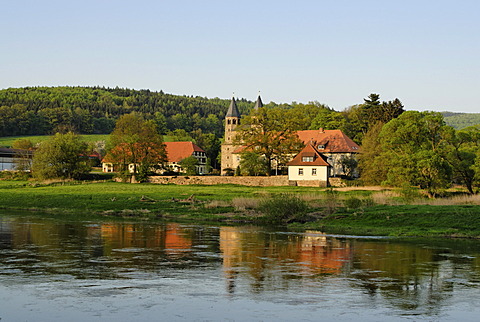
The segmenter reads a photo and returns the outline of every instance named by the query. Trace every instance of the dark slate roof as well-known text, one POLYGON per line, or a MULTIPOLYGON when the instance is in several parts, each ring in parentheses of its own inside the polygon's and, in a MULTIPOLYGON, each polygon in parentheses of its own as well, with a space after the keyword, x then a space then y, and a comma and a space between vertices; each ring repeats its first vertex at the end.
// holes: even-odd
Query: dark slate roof
POLYGON ((227 112, 226 117, 236 117, 240 118, 241 116, 236 104, 235 98, 233 96, 229 107, 229 108, 227 112))
POLYGON ((260 108, 264 106, 262 101, 260 95, 259 95, 256 102, 254 109, 256 109, 260 108))

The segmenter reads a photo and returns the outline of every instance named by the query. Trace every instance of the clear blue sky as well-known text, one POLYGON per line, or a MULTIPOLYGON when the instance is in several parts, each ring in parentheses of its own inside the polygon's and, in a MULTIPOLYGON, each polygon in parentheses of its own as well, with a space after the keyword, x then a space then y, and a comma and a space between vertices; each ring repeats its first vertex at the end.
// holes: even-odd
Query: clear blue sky
POLYGON ((0 59, 0 88, 69 85, 123 87, 138 89, 162 90, 167 93, 229 98, 234 91, 236 96, 255 100, 259 90, 265 102, 273 101, 280 103, 318 101, 338 110, 360 102, 372 92, 380 94, 382 100, 400 99, 407 109, 468 112, 480 112, 480 0, 361 1, 357 0, 316 1, 246 0, 238 1, 88 0, 31 1, 15 0, 2 3, 0 11, 1 44, 0 59))

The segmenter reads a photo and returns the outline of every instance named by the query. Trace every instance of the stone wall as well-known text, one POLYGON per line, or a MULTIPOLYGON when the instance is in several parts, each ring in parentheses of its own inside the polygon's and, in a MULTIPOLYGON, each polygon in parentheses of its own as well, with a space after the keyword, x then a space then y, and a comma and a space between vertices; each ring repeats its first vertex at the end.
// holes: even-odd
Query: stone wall
POLYGON ((288 183, 293 186, 312 187, 327 187, 327 181, 315 180, 298 180, 296 181, 292 180, 288 183))
POLYGON ((285 186, 289 185, 288 176, 273 176, 269 177, 247 176, 177 176, 153 176, 149 178, 149 182, 160 184, 168 184, 168 183, 180 185, 199 184, 205 185, 228 184, 235 184, 249 186, 285 186))

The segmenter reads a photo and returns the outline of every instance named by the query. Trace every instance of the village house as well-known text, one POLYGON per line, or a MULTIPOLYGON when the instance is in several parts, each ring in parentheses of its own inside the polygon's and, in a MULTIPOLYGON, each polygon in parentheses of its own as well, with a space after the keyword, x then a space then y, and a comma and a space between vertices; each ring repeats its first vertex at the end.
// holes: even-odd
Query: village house
POLYGON ((184 172, 179 163, 179 162, 188 157, 192 156, 197 159, 197 164, 196 166, 198 174, 203 174, 207 173, 207 159, 206 152, 202 149, 192 142, 165 142, 166 147, 167 157, 168 158, 167 167, 176 172, 184 172))
MULTIPOLYGON (((300 167, 302 157, 300 157, 300 161, 292 155, 292 161, 287 164, 289 175, 295 181, 302 181, 315 180, 324 182, 328 182, 328 177, 332 177, 348 175, 353 176, 359 176, 355 170, 349 174, 345 166, 346 160, 351 159, 355 159, 359 151, 359 146, 340 130, 325 130, 321 128, 317 130, 305 130, 296 132, 300 140, 305 144, 305 148, 298 155, 312 154, 317 163, 323 163, 312 165, 307 160, 304 168, 300 167), (308 168, 309 175, 307 175, 307 168, 313 166, 318 167, 314 169, 308 168), (305 171, 303 175, 298 174, 299 171, 305 171), (319 171, 314 176, 311 172, 319 171)), ((240 164, 243 146, 238 144, 234 144, 236 134, 241 122, 241 115, 237 107, 235 99, 233 97, 225 118, 225 134, 224 141, 221 147, 221 164, 222 174, 226 175, 233 172, 240 164)), ((257 109, 264 106, 259 95, 254 108, 257 109)))
POLYGON ((331 168, 330 164, 326 160, 327 158, 320 153, 312 143, 308 143, 299 154, 296 155, 293 160, 287 163, 289 180, 291 184, 295 184, 299 181, 309 181, 317 183, 320 186, 327 186, 329 175, 331 168))
MULTIPOLYGON (((184 172, 180 164, 182 160, 191 156, 195 157, 197 161, 196 169, 198 174, 205 174, 207 171, 207 159, 206 152, 194 143, 185 141, 186 142, 164 142, 167 155, 167 160, 166 167, 169 171, 178 172, 184 172)), ((102 162, 102 172, 117 172, 118 165, 114 164, 107 155, 102 162)), ((128 166, 129 172, 133 173, 135 165, 130 163, 128 166)), ((164 168, 156 172, 162 173, 166 171, 164 168)))
POLYGON ((33 151, 27 150, 7 148, 0 148, 0 171, 11 171, 18 170, 18 167, 22 168, 22 170, 26 170, 31 168, 31 162, 33 155, 33 151))

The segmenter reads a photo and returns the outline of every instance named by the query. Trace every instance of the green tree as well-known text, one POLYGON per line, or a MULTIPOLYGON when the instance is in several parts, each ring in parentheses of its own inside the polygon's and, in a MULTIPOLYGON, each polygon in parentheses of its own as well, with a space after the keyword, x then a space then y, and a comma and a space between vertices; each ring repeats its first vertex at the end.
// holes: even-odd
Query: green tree
POLYGON ((281 109, 270 109, 263 107, 253 111, 249 116, 244 118, 243 126, 238 129, 238 133, 235 140, 236 144, 245 146, 245 151, 251 151, 264 156, 266 161, 267 169, 267 175, 271 174, 273 160, 281 158, 299 152, 303 146, 297 135, 295 130, 291 130, 295 127, 295 120, 290 119, 288 114, 281 109))
POLYGON ((42 142, 34 154, 32 166, 32 174, 37 178, 42 180, 55 178, 66 179, 79 179, 90 171, 89 167, 84 156, 87 152, 88 146, 77 136, 70 132, 66 134, 58 133, 47 141, 42 142))
POLYGON ((198 161, 194 156, 190 156, 188 157, 183 159, 178 163, 187 175, 197 175, 198 173, 197 169, 198 161))
POLYGON ((446 143, 443 135, 448 129, 443 120, 443 116, 439 113, 433 112, 426 112, 408 111, 384 125, 379 135, 379 140, 381 147, 381 151, 376 160, 377 165, 382 164, 387 170, 385 183, 397 186, 401 186, 407 184, 420 186, 426 189, 429 194, 433 196, 439 191, 449 186, 451 182, 451 168, 442 157, 445 152, 446 143))
POLYGON ((358 165, 362 182, 367 185, 379 185, 387 179, 387 169, 379 155, 383 152, 379 136, 384 124, 380 122, 378 122, 367 132, 363 138, 358 157, 358 165))
POLYGON ((142 117, 135 113, 122 115, 117 122, 114 130, 110 136, 110 150, 107 158, 120 165, 126 170, 129 164, 133 164, 133 174, 136 176, 140 168, 141 171, 140 175, 145 177, 145 172, 148 172, 153 167, 163 166, 167 159, 163 137, 158 133, 156 124, 152 121, 145 121, 142 117))
POLYGON ((479 185, 476 179, 477 172, 479 171, 474 168, 478 158, 477 153, 480 149, 480 127, 470 127, 456 132, 453 128, 448 128, 444 135, 447 144, 443 156, 452 168, 455 181, 462 184, 466 187, 470 194, 474 194, 474 187, 479 185))
POLYGON ((154 115, 154 121, 157 127, 157 130, 159 134, 164 135, 167 133, 167 121, 165 116, 160 112, 156 112, 154 115))
POLYGON ((182 129, 175 129, 175 130, 168 133, 168 135, 170 138, 172 142, 195 141, 194 140, 192 137, 186 130, 182 129))
POLYGON ((332 110, 324 109, 319 112, 311 122, 310 130, 317 130, 321 128, 328 130, 332 130, 339 129, 344 130, 346 125, 346 120, 343 114, 332 110))
POLYGON ((268 172, 268 168, 267 163, 265 157, 255 152, 243 152, 241 155, 240 167, 241 171, 240 170, 241 175, 250 176, 255 176, 266 175, 268 172))

